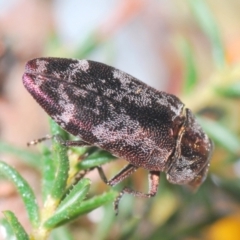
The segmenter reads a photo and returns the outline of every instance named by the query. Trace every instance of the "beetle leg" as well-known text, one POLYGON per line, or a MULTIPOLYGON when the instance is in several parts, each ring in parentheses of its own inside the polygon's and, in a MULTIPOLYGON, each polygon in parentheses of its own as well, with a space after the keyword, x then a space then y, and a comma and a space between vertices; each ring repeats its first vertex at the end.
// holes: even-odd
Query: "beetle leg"
POLYGON ((37 139, 33 140, 27 143, 28 146, 33 145, 35 145, 44 141, 51 139, 53 139, 53 138, 62 145, 65 146, 69 147, 80 146, 89 146, 90 144, 81 140, 77 140, 73 141, 69 140, 63 140, 61 136, 60 135, 56 135, 50 136, 52 135, 45 135, 47 136, 37 139))
POLYGON ((138 167, 131 165, 133 164, 129 164, 126 166, 117 174, 111 179, 108 181, 104 172, 101 166, 97 166, 98 171, 101 178, 107 185, 114 186, 125 179, 126 178, 135 172, 138 168, 138 167))
POLYGON ((40 143, 47 140, 52 139, 52 136, 48 135, 47 135, 44 137, 32 140, 26 144, 28 145, 26 146, 37 145, 39 143, 40 143))
POLYGON ((61 143, 61 144, 68 147, 78 147, 89 146, 92 145, 88 143, 81 140, 72 141, 70 140, 64 140, 59 142, 61 143))
MULTIPOLYGON (((119 203, 122 197, 125 193, 130 194, 137 197, 148 198, 155 196, 157 192, 159 183, 160 172, 158 171, 150 171, 149 174, 149 191, 148 193, 144 193, 137 191, 134 190, 130 188, 125 187, 119 194, 117 198, 115 199, 114 204, 114 209, 117 216, 118 213, 118 209, 119 203)), ((101 167, 97 167, 100 176, 103 181, 107 184, 111 186, 113 186, 117 184, 129 176, 138 169, 137 168, 131 164, 130 164, 125 167, 115 176, 110 180, 108 181, 101 167)))
POLYGON ((54 139, 62 145, 68 147, 76 147, 85 146, 89 146, 90 144, 81 140, 77 140, 71 141, 73 140, 63 140, 61 136, 59 135, 55 135, 51 138, 56 138, 54 139))
POLYGON ((154 197, 156 194, 158 189, 160 173, 159 171, 150 171, 149 174, 149 192, 147 193, 145 193, 133 190, 133 189, 126 187, 123 189, 115 200, 114 203, 114 207, 116 215, 118 214, 118 206, 120 201, 122 197, 125 193, 130 194, 137 197, 146 198, 154 197))

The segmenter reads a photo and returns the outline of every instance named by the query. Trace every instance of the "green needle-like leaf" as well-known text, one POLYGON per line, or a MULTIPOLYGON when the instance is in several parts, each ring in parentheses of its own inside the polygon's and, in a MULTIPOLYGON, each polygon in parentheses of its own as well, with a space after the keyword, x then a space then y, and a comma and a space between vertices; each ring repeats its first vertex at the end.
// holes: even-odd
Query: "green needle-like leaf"
POLYGON ((80 162, 79 163, 77 166, 77 168, 81 170, 85 170, 90 168, 102 165, 112 160, 116 159, 116 157, 115 157, 108 152, 103 150, 98 150, 89 155, 87 158, 80 162))
POLYGON ((44 224, 46 228, 53 228, 62 224, 66 222, 68 222, 72 220, 78 216, 78 209, 81 204, 82 201, 85 197, 89 190, 90 186, 90 180, 88 179, 83 179, 77 183, 70 192, 61 203, 56 212, 54 216, 47 220, 48 221, 44 224))
POLYGON ((29 218, 31 222, 34 227, 38 226, 39 220, 39 211, 35 196, 32 189, 23 177, 14 169, 7 164, 1 161, 0 162, 0 175, 2 175, 9 179, 16 187, 22 198, 26 208, 29 218))
MULTIPOLYGON (((58 199, 60 200, 63 195, 65 191, 68 177, 69 166, 69 162, 67 152, 67 147, 64 146, 58 139, 54 138, 53 140, 52 149, 53 147, 52 158, 53 164, 51 164, 51 169, 54 171, 55 175, 55 180, 54 180, 50 194, 54 199, 58 199)), ((64 139, 68 137, 68 134, 63 130, 51 119, 50 118, 50 123, 51 131, 53 136, 59 136, 64 139)), ((47 178, 47 175, 43 176, 47 178)), ((47 162, 44 163, 47 164, 47 162)), ((45 168, 47 167, 46 165, 45 168)))
POLYGON ((53 158, 56 162, 57 160, 57 169, 55 175, 55 180, 53 184, 53 187, 51 191, 51 196, 56 199, 60 199, 63 195, 65 191, 68 177, 69 166, 69 162, 67 154, 67 148, 57 141, 54 140, 53 143, 53 158))
POLYGON ((4 211, 3 213, 5 217, 12 229, 14 233, 17 240, 27 240, 29 239, 28 235, 22 226, 19 222, 15 215, 10 211, 4 211))
POLYGON ((117 196, 118 193, 114 191, 109 191, 111 192, 108 192, 98 196, 96 196, 92 198, 82 202, 78 209, 78 215, 86 214, 87 213, 109 202, 113 202, 117 196))

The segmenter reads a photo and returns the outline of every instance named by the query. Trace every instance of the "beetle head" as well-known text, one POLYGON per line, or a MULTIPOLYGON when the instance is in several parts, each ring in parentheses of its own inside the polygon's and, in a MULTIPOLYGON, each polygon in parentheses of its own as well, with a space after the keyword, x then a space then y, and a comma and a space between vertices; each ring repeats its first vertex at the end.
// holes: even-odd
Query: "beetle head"
POLYGON ((213 149, 213 143, 204 132, 201 127, 197 122, 194 116, 190 110, 186 108, 186 114, 185 121, 179 132, 174 155, 167 171, 167 178, 171 183, 180 184, 187 184, 191 187, 195 189, 205 180, 206 176, 209 166, 209 162, 213 149))

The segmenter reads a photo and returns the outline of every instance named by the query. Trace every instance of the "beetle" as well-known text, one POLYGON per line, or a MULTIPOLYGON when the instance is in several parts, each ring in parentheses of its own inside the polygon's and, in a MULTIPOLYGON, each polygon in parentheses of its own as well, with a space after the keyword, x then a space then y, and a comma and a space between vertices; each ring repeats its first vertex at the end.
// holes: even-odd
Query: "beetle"
POLYGON ((184 108, 184 104, 174 95, 155 89, 122 71, 102 63, 86 60, 81 60, 58 58, 39 58, 29 61, 26 65, 23 80, 23 84, 29 92, 48 114, 54 120, 65 130, 75 136, 79 137, 80 141, 65 141, 65 146, 84 146, 89 145, 98 147, 108 151, 118 157, 125 159, 130 163, 108 182, 100 166, 98 169, 102 178, 108 185, 113 186, 129 176, 139 168, 143 168, 149 171, 149 189, 148 193, 139 192, 126 187, 120 193, 115 202, 115 210, 117 211, 119 202, 123 194, 128 193, 140 197, 153 197, 157 192, 159 181, 160 172, 165 172, 168 181, 174 184, 183 184, 188 185, 195 189, 199 187, 206 177, 213 148, 213 143, 200 126, 190 109, 184 108))

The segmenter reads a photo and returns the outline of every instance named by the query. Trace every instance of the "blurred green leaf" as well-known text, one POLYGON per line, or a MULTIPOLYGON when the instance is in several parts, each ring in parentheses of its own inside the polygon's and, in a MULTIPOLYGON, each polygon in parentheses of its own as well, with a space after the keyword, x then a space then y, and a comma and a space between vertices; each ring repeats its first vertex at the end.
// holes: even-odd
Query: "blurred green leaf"
POLYGON ((0 218, 0 224, 2 231, 1 229, 0 234, 1 232, 0 237, 2 236, 5 239, 10 239, 14 240, 16 239, 15 235, 11 226, 7 220, 6 218, 2 218, 1 220, 0 218))
POLYGON ((46 55, 54 57, 55 56, 62 56, 62 58, 65 54, 64 47, 62 44, 62 42, 58 35, 57 31, 53 31, 56 29, 52 29, 52 30, 48 36, 48 37, 47 41, 43 47, 44 47, 44 51, 43 55, 46 55))
POLYGON ((230 152, 234 154, 239 154, 240 152, 239 145, 240 147, 240 140, 238 136, 232 132, 225 126, 224 126, 217 122, 212 120, 198 117, 198 121, 203 128, 209 135, 214 141, 223 147, 230 152))
POLYGON ((89 190, 90 186, 90 180, 88 179, 83 179, 77 183, 70 192, 61 203, 57 209, 54 215, 49 219, 48 219, 44 225, 48 228, 53 228, 57 226, 61 225, 72 220, 76 218, 79 214, 78 210, 84 197, 85 197, 89 190))
POLYGON ((39 211, 35 195, 34 194, 32 189, 23 177, 14 169, 5 163, 1 161, 0 162, 0 174, 5 176, 7 178, 14 184, 21 196, 25 205, 29 218, 31 222, 34 227, 38 226, 39 222, 39 211))
POLYGON ((213 50, 213 56, 216 63, 218 67, 222 67, 224 65, 225 61, 225 56, 224 49, 219 32, 218 27, 211 12, 208 7, 205 0, 189 0, 189 3, 192 8, 194 12, 194 15, 205 33, 209 38, 210 39, 213 50))
POLYGON ((31 166, 38 169, 41 167, 41 155, 36 153, 35 153, 15 147, 9 144, 2 142, 0 142, 0 153, 7 153, 13 155, 17 157, 30 166, 31 166))
POLYGON ((68 228, 63 226, 61 227, 60 227, 56 229, 53 230, 50 237, 50 240, 74 240, 73 236, 72 235, 68 229, 68 228))
MULTIPOLYGON (((129 220, 128 218, 128 223, 123 225, 125 226, 124 227, 121 232, 121 238, 119 240, 131 239, 134 234, 137 230, 137 229, 139 226, 139 224, 141 220, 140 218, 130 218, 129 220)), ((138 239, 140 238, 135 238, 138 239)))
POLYGON ((234 82, 234 83, 227 86, 223 88, 219 88, 221 87, 216 88, 217 93, 225 97, 234 98, 240 98, 240 81, 238 82, 234 82))
POLYGON ((221 177, 213 177, 213 180, 214 178, 217 185, 218 186, 224 190, 224 192, 228 193, 233 199, 239 202, 240 200, 240 183, 239 185, 240 179, 238 178, 232 179, 228 179, 221 177))
POLYGON ((85 214, 105 204, 109 202, 113 202, 117 196, 118 194, 118 193, 114 191, 110 191, 101 195, 93 197, 93 198, 86 200, 81 203, 81 205, 78 210, 79 215, 85 214))
POLYGON ((98 166, 102 165, 112 160, 114 160, 117 158, 108 152, 104 150, 97 150, 88 156, 82 161, 77 164, 77 168, 81 170, 83 170, 98 166))
POLYGON ((194 59, 194 55, 191 48, 189 44, 186 40, 183 40, 182 42, 182 46, 185 63, 185 69, 184 67, 185 74, 183 87, 183 91, 185 94, 189 94, 193 89, 195 86, 197 82, 197 73, 194 59))
POLYGON ((4 211, 3 213, 5 217, 12 229, 15 235, 17 240, 28 240, 29 238, 26 232, 22 226, 19 222, 15 215, 10 211, 4 211))
POLYGON ((94 233, 93 239, 104 240, 109 236, 109 232, 110 232, 112 227, 114 224, 114 219, 116 219, 115 213, 114 213, 112 204, 106 204, 104 207, 104 221, 100 221, 96 227, 97 227, 95 232, 94 233))
POLYGON ((88 36, 87 37, 82 45, 77 49, 76 50, 73 56, 74 58, 78 58, 80 59, 85 58, 95 49, 101 44, 101 40, 96 33, 93 32, 93 33, 88 36))

